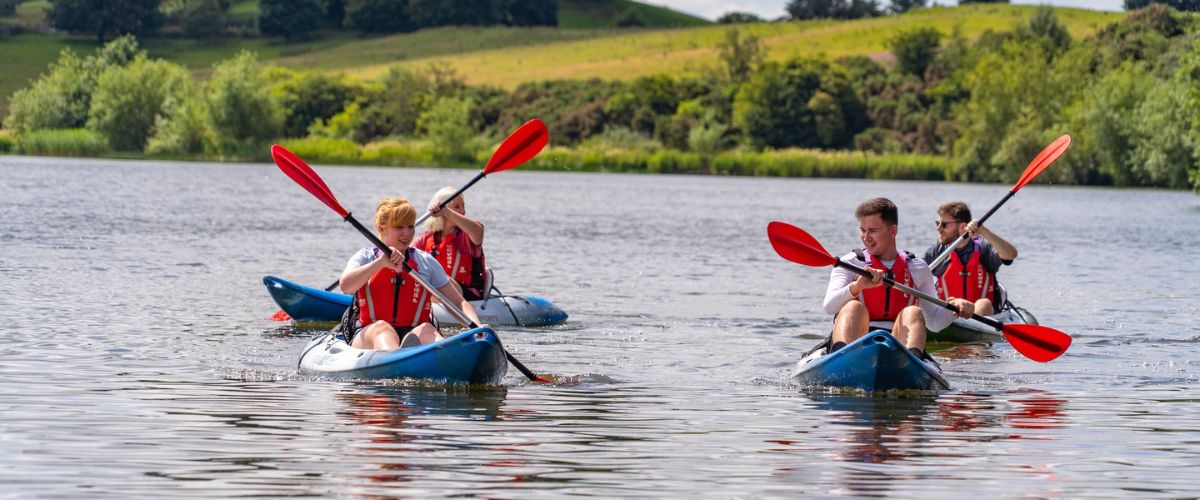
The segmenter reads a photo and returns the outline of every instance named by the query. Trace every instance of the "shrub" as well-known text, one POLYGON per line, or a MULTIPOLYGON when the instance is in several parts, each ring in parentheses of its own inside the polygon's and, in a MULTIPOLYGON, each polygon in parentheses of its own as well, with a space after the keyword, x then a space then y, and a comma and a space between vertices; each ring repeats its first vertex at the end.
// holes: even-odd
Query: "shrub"
POLYGON ((208 83, 207 102, 212 121, 213 129, 218 139, 218 148, 221 153, 233 153, 256 150, 278 135, 283 121, 281 108, 272 100, 263 73, 257 65, 257 56, 247 51, 243 51, 233 58, 214 65, 214 72, 208 83))
POLYGON ((351 140, 320 137, 310 137, 302 139, 293 139, 282 141, 281 145, 294 153, 298 156, 311 162, 330 163, 355 163, 361 158, 361 148, 351 140))
POLYGON ((436 159, 447 162, 468 162, 473 161, 476 153, 472 149, 472 140, 476 132, 470 123, 471 102, 465 99, 455 98, 443 98, 437 100, 418 120, 418 125, 425 133, 433 145, 433 152, 436 159))
POLYGON ((11 153, 16 150, 17 140, 10 130, 0 130, 0 153, 11 153))
POLYGON ((163 111, 164 105, 169 98, 180 98, 191 86, 190 74, 181 66, 162 60, 151 60, 142 55, 127 67, 112 67, 100 75, 89 112, 88 128, 105 137, 111 147, 120 151, 142 151, 153 134, 157 118, 163 111))

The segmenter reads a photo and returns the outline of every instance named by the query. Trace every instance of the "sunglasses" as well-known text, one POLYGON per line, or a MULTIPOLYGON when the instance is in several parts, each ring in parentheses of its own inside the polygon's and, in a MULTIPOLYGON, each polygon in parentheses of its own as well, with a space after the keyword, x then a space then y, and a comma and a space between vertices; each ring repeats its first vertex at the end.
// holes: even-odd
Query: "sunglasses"
POLYGON ((944 228, 953 224, 959 224, 962 222, 956 221, 952 221, 946 222, 948 221, 935 220, 935 227, 939 229, 944 228))

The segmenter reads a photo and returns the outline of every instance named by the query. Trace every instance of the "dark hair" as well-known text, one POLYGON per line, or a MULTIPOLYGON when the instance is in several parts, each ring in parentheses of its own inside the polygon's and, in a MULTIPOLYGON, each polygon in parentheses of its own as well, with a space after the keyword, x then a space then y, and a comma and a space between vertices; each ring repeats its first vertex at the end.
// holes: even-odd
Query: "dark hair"
POLYGON ((856 218, 861 219, 868 216, 875 215, 879 215, 885 223, 892 225, 898 225, 898 209, 894 203, 886 198, 879 197, 865 201, 858 206, 855 212, 856 218))
POLYGON ((956 222, 967 223, 973 219, 969 208, 964 202, 958 201, 953 201, 940 205, 937 213, 951 216, 956 222))

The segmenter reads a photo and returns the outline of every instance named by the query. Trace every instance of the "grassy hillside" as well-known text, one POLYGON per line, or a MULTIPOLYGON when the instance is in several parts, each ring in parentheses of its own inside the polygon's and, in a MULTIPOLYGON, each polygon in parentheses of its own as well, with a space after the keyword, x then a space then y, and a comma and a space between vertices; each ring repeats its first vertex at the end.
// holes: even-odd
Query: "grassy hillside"
MULTIPOLYGON (((418 54, 426 42, 418 41, 417 36, 437 38, 436 34, 402 35, 374 41, 397 56, 391 59, 381 52, 379 62, 364 64, 361 59, 350 63, 334 54, 353 53, 352 47, 339 47, 330 51, 318 51, 280 59, 278 63, 298 67, 318 67, 328 71, 341 71, 367 78, 377 77, 392 66, 422 66, 438 60, 455 68, 470 82, 512 87, 523 81, 568 78, 630 79, 659 72, 694 73, 716 65, 719 48, 728 27, 721 24, 688 28, 627 30, 597 30, 577 34, 582 39, 553 41, 526 46, 514 45, 493 48, 473 41, 495 35, 493 29, 470 32, 448 30, 441 33, 464 47, 483 45, 484 48, 446 55, 412 57, 404 54, 418 54)), ((1025 21, 1037 7, 994 4, 978 4, 964 7, 923 9, 903 15, 851 21, 813 21, 798 23, 763 23, 743 25, 739 28, 760 38, 769 60, 781 60, 798 55, 825 55, 829 57, 852 55, 875 55, 887 52, 885 42, 899 32, 925 26, 934 27, 948 34, 956 27, 968 38, 976 37, 988 30, 1006 31, 1025 21)), ((1091 35, 1100 27, 1123 18, 1127 14, 1074 9, 1055 9, 1059 17, 1075 38, 1091 35)))
POLYGON ((566 29, 593 29, 614 27, 618 16, 631 9, 639 13, 648 27, 674 27, 697 26, 712 24, 711 21, 665 8, 627 0, 559 0, 559 27, 566 29))
MULTIPOLYGON (((421 67, 437 60, 458 69, 469 83, 497 85, 510 88, 524 81, 566 78, 628 79, 659 72, 694 73, 716 65, 718 49, 728 27, 719 24, 680 28, 619 30, 610 28, 592 29, 474 27, 430 29, 408 34, 379 37, 339 34, 304 43, 290 44, 270 40, 233 38, 207 43, 175 39, 142 40, 152 55, 172 60, 201 71, 245 48, 256 52, 262 61, 298 68, 346 73, 370 79, 385 73, 392 66, 421 67)), ((886 52, 885 41, 900 31, 928 25, 948 33, 957 26, 966 37, 975 37, 987 30, 1007 30, 1025 21, 1036 7, 992 4, 962 7, 923 9, 900 16, 841 22, 766 23, 743 25, 739 28, 760 38, 769 60, 780 60, 797 55, 874 55, 886 52)), ((58 35, 23 35, 0 40, 0 116, 7 110, 7 97, 46 70, 61 48, 70 47, 84 55, 95 48, 90 38, 58 35)), ((1123 18, 1125 14, 1061 8, 1055 11, 1075 38, 1091 35, 1100 27, 1123 18)), ((604 1, 564 0, 564 18, 573 16, 570 4, 606 3, 604 1)), ((669 14, 669 10, 646 6, 669 14)))

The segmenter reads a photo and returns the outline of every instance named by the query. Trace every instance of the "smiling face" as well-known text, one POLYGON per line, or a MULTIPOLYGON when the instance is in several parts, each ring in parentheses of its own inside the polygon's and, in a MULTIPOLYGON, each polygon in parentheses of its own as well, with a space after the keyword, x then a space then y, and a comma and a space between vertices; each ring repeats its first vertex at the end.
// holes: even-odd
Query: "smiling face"
POLYGON ((898 225, 886 223, 880 215, 873 214, 864 216, 859 218, 860 228, 860 239, 868 253, 883 260, 895 260, 896 252, 895 241, 898 229, 898 225))
POLYGON ((407 225, 405 226, 396 226, 380 228, 380 239, 387 245, 403 251, 410 245, 416 233, 414 225, 407 225))

